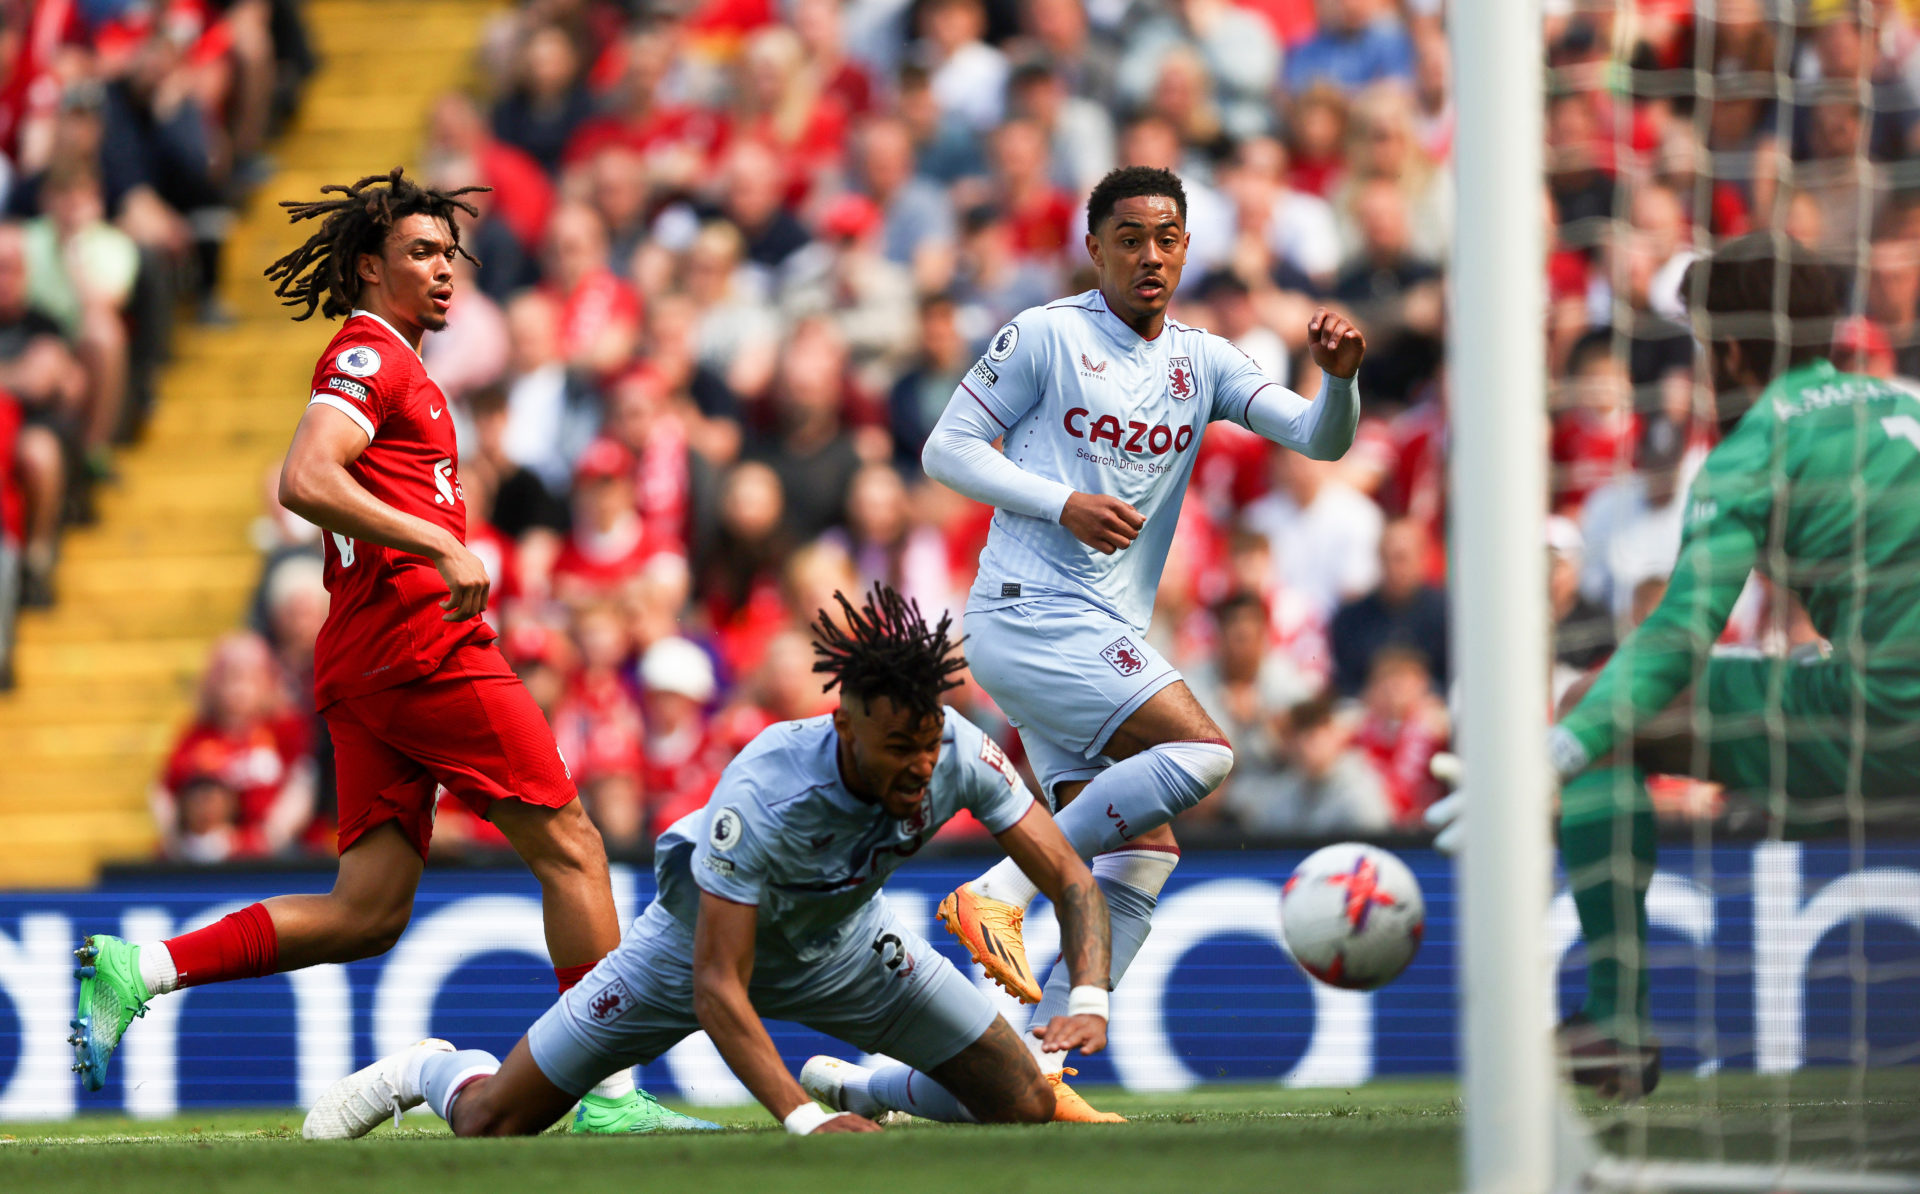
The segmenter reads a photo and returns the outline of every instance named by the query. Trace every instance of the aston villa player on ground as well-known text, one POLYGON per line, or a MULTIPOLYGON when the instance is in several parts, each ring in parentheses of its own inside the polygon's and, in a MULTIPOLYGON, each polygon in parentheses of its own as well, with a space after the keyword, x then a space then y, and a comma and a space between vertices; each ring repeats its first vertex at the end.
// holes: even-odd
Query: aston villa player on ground
MULTIPOLYGON (((460 241, 456 213, 477 214, 461 195, 418 186, 397 170, 322 190, 339 198, 283 203, 294 222, 320 218, 318 232, 267 270, 287 306, 346 320, 320 358, 280 479, 281 503, 322 528, 330 610, 315 647, 315 700, 330 729, 336 755, 340 861, 334 889, 329 894, 277 896, 177 938, 136 944, 96 933, 79 948, 81 986, 72 1042, 85 1086, 97 1091, 120 1037, 152 997, 186 987, 369 957, 389 950, 407 925, 431 835, 436 789, 441 786, 499 827, 541 883, 547 946, 563 993, 621 940, 602 841, 583 810, 545 718, 497 649, 483 617, 490 582, 482 563, 464 544, 467 522, 452 421, 418 354, 423 334, 446 326, 460 241)), ((586 1131, 644 1131, 716 1127, 667 1110, 640 1093, 624 1070, 585 1095, 574 1127, 586 1131)))

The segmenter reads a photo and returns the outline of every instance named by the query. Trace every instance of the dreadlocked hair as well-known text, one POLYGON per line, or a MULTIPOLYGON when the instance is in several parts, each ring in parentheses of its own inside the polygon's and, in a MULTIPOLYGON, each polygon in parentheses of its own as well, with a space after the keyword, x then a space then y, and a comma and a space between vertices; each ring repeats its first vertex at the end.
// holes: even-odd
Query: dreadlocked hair
POLYGON ((960 643, 949 638, 952 616, 944 613, 937 625, 929 629, 916 604, 878 581, 862 607, 857 610, 841 591, 834 594, 843 616, 844 628, 821 609, 814 628, 817 659, 812 670, 830 677, 822 692, 839 687, 843 695, 870 702, 884 695, 919 719, 940 713, 940 694, 961 684, 954 674, 965 667, 965 660, 955 652, 960 643))
POLYGON ((280 201, 293 223, 324 216, 322 225, 307 241, 270 265, 265 272, 285 306, 306 308, 293 318, 306 321, 317 309, 329 319, 349 315, 356 308, 361 284, 355 266, 360 253, 380 253, 393 226, 410 215, 423 214, 446 222, 459 255, 479 264, 460 244, 460 230, 453 216, 457 210, 477 219, 479 209, 459 196, 492 189, 484 186, 469 186, 447 191, 422 186, 404 177, 403 168, 397 166, 387 174, 366 176, 350 186, 332 184, 321 187, 322 194, 338 194, 341 198, 312 201, 280 201))

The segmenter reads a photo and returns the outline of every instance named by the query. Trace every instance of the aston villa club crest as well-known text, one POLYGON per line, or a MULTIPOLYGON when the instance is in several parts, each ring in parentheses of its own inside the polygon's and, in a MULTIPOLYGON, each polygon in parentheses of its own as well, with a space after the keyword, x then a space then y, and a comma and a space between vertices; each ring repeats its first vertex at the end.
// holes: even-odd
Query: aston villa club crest
POLYGON ((1196 391, 1196 386, 1191 359, 1185 356, 1177 356, 1170 359, 1168 375, 1169 393, 1174 399, 1184 401, 1192 398, 1196 391))
POLYGON ((1144 656, 1128 637, 1123 636, 1105 648, 1100 654, 1121 676, 1131 676, 1144 668, 1146 663, 1144 656))
POLYGON ((622 981, 616 977, 589 999, 589 1014, 595 1022, 605 1023, 616 1018, 633 1004, 630 994, 622 981))

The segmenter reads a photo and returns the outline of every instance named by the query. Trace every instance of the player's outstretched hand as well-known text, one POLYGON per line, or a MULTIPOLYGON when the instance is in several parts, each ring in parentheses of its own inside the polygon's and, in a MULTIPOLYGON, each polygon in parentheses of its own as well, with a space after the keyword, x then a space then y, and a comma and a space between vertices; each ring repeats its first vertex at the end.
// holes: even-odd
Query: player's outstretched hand
POLYGON ((1056 1052, 1077 1049, 1084 1054, 1098 1053, 1105 1048, 1107 1041, 1107 1020, 1099 1015, 1056 1015, 1045 1026, 1031 1028, 1032 1035, 1040 1039, 1044 1052, 1056 1052))
POLYGON ((435 565, 449 587, 449 597, 438 603, 444 611, 443 621, 452 622, 464 621, 485 610, 490 583, 485 566, 479 558, 462 545, 455 544, 449 551, 435 558, 435 565))
POLYGON ((1356 374, 1365 352, 1364 336, 1350 320, 1321 307, 1317 308, 1309 323, 1308 343, 1314 362, 1322 370, 1344 378, 1351 378, 1356 374))
POLYGON ((868 1118, 849 1112, 844 1112, 832 1116, 819 1124, 809 1135, 864 1133, 882 1132, 881 1126, 868 1118))
POLYGON ((1146 519, 1131 505, 1111 495, 1075 492, 1067 499, 1060 516, 1060 524, 1081 541, 1103 554, 1110 555, 1129 546, 1138 535, 1146 519))

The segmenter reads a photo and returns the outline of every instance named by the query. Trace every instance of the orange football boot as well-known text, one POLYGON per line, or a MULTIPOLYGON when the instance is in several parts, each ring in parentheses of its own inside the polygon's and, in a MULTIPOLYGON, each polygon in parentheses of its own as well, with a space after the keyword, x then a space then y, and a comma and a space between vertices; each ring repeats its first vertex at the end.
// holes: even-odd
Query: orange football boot
POLYGON ((1022 935, 1024 909, 1007 902, 980 897, 964 884, 948 895, 937 908, 937 915, 951 934, 965 946, 973 960, 983 967, 987 976, 1023 1003, 1039 1003, 1043 992, 1034 978, 1026 957, 1022 935))
POLYGON ((1046 1074, 1054 1092, 1056 1101, 1053 1122, 1082 1123, 1127 1123, 1127 1118, 1116 1113, 1103 1112, 1094 1108, 1064 1081, 1065 1076, 1072 1075, 1077 1076, 1077 1070, 1067 1067, 1058 1072, 1046 1074))

